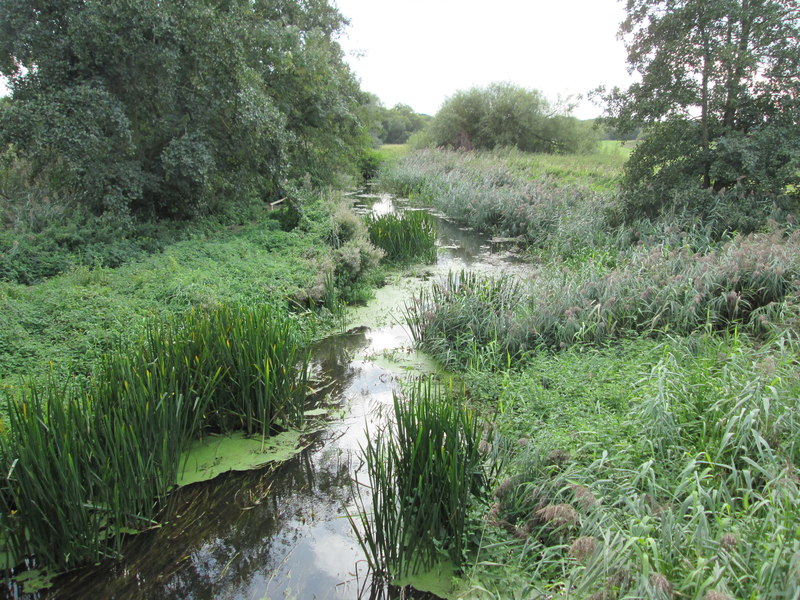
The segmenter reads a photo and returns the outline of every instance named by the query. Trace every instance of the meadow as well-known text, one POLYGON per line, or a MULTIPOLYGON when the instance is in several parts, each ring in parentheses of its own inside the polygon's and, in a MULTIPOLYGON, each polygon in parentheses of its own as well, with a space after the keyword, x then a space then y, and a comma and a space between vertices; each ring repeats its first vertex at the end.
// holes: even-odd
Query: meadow
MULTIPOLYGON (((471 598, 692 598, 710 600, 741 598, 795 598, 800 592, 800 535, 794 514, 800 498, 800 409, 797 405, 800 307, 797 231, 765 220, 752 234, 728 230, 721 236, 695 221, 665 218, 660 221, 621 222, 613 184, 625 157, 614 167, 602 153, 587 157, 527 156, 515 152, 463 153, 425 150, 388 164, 379 177, 383 185, 493 235, 519 235, 533 268, 529 279, 455 272, 421 292, 406 305, 406 323, 417 343, 454 372, 456 382, 436 392, 411 390, 412 402, 440 403, 482 422, 482 458, 465 458, 449 469, 471 510, 462 523, 460 554, 453 553, 453 534, 433 527, 421 547, 440 548, 439 560, 454 565, 458 583, 449 596, 471 598), (483 484, 471 488, 459 471, 481 474, 483 484), (563 179, 552 174, 560 168, 572 173, 563 179)), ((394 493, 393 508, 373 507, 396 524, 392 541, 387 544, 384 523, 370 523, 368 549, 380 540, 372 559, 392 577, 402 577, 416 567, 399 553, 419 532, 404 525, 419 518, 419 503, 437 502, 405 489, 406 471, 394 475, 380 469, 394 453, 424 452, 425 438, 416 445, 401 438, 406 416, 397 414, 398 429, 365 453, 381 503, 394 493)), ((432 416, 428 431, 441 429, 439 418, 432 416)))

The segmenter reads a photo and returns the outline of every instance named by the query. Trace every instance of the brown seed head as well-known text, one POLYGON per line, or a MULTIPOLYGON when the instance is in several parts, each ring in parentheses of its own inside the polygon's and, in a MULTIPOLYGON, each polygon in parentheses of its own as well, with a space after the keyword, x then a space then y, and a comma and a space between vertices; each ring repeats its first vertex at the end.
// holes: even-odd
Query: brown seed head
POLYGON ((583 509, 589 509, 597 504, 597 500, 590 490, 585 486, 577 484, 570 484, 577 502, 583 509))
POLYGON ((738 539, 734 534, 730 533, 726 533, 721 536, 720 541, 720 546, 724 549, 729 551, 734 549, 738 543, 738 539))
POLYGON ((550 504, 541 509, 536 512, 537 516, 554 527, 569 526, 573 526, 579 524, 580 518, 577 512, 572 505, 564 503, 560 504, 550 504))
POLYGON ((730 596, 721 592, 717 591, 708 591, 704 596, 704 600, 732 600, 730 596))
POLYGON ((495 490, 494 495, 499 499, 501 499, 509 493, 513 486, 512 478, 505 478, 495 490))
POLYGON ((582 536, 574 540, 569 550, 569 556, 580 560, 593 556, 597 548, 597 543, 595 538, 591 536, 582 536))
POLYGON ((672 585, 664 575, 659 573, 652 573, 650 576, 650 584, 656 594, 671 598, 673 594, 673 590, 672 585))
POLYGON ((546 460, 547 464, 561 466, 567 462, 570 457, 569 453, 560 449, 558 449, 551 452, 547 455, 546 460))

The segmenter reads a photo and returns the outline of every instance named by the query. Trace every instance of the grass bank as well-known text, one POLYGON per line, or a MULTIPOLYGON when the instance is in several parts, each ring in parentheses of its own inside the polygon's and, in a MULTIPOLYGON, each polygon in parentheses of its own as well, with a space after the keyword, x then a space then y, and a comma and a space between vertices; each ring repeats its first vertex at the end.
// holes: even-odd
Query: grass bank
MULTIPOLYGON (((710 600, 741 598, 793 598, 800 594, 800 535, 794 514, 800 498, 800 393, 798 327, 800 323, 800 265, 797 233, 762 223, 760 233, 713 238, 700 222, 694 230, 677 221, 613 229, 614 194, 597 203, 585 192, 564 196, 579 176, 578 166, 566 184, 553 180, 531 181, 513 161, 530 164, 539 159, 448 153, 409 155, 406 167, 387 171, 387 184, 437 206, 455 218, 496 234, 508 234, 517 207, 523 237, 540 248, 527 280, 453 273, 416 297, 407 307, 407 323, 418 343, 446 363, 464 385, 461 395, 438 394, 438 403, 468 406, 496 429, 497 438, 485 434, 484 474, 498 468, 497 476, 465 501, 471 508, 464 527, 460 561, 441 551, 441 559, 457 566, 463 598, 692 598, 710 600), (531 190, 542 188, 541 201, 531 190)), ((395 504, 414 506, 409 492, 395 504)), ((434 537, 442 549, 453 544, 434 537)))

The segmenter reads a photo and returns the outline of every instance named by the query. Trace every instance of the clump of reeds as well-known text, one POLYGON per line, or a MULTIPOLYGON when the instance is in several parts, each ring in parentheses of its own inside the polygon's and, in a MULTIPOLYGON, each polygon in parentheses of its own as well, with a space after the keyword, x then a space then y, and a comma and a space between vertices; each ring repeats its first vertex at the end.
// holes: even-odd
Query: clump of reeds
POLYGON ((461 566, 467 546, 465 535, 469 528, 471 506, 477 501, 484 501, 488 497, 486 468, 487 444, 481 440, 482 430, 475 416, 455 398, 427 380, 416 384, 407 400, 394 396, 394 421, 365 446, 364 451, 369 479, 370 497, 361 505, 360 526, 351 519, 372 568, 378 574, 395 577, 430 568, 439 560, 448 559, 461 566))
POLYGON ((426 211, 408 210, 400 214, 388 214, 379 216, 371 215, 367 217, 367 226, 371 243, 385 252, 385 259, 394 262, 406 262, 414 260, 419 260, 425 262, 436 262, 436 248, 435 244, 437 232, 436 222, 433 216, 426 211))
POLYGON ((7 424, 0 438, 0 468, 4 476, 0 490, 0 541, 8 554, 16 560, 32 557, 41 565, 63 570, 119 553, 122 534, 151 526, 177 480, 181 454, 193 439, 210 431, 240 430, 267 435, 273 430, 301 425, 305 406, 308 359, 303 338, 293 318, 265 307, 222 307, 207 311, 192 311, 175 319, 153 323, 139 340, 105 357, 90 380, 76 383, 24 386, 18 399, 6 401, 7 424))
MULTIPOLYGON (((562 586, 577 598, 666 598, 683 596, 701 598, 795 597, 800 590, 800 537, 796 525, 796 507, 800 497, 800 410, 796 401, 800 385, 796 367, 800 354, 796 336, 788 333, 775 341, 754 346, 744 336, 709 334, 665 345, 661 360, 631 392, 633 407, 627 415, 595 432, 583 432, 574 454, 558 469, 553 469, 546 432, 533 438, 513 464, 518 474, 498 489, 497 502, 487 514, 487 538, 477 562, 492 570, 494 564, 517 564, 539 587, 562 586)), ((506 572, 498 573, 499 590, 506 572)), ((485 572, 478 579, 486 586, 485 572)))
POLYGON ((510 283, 506 277, 453 275, 417 295, 406 309, 406 321, 416 341, 454 366, 469 368, 472 363, 487 364, 486 353, 494 351, 496 365, 502 367, 506 359, 515 360, 536 347, 564 348, 580 342, 597 343, 639 334, 657 335, 665 332, 687 334, 705 329, 727 330, 741 325, 754 332, 770 332, 786 317, 786 302, 800 294, 800 234, 783 235, 779 232, 738 237, 718 248, 702 253, 685 248, 654 247, 633 249, 612 266, 589 263, 576 270, 555 262, 541 268, 529 286, 510 283))

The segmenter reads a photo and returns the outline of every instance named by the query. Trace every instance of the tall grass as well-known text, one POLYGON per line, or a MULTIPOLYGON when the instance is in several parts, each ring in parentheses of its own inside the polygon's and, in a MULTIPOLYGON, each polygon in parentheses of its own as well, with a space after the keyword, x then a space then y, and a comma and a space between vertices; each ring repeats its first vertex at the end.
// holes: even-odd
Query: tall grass
POLYGON ((416 384, 407 400, 394 396, 394 420, 387 429, 368 441, 364 450, 370 489, 368 501, 362 500, 359 526, 350 518, 374 573, 394 578, 431 568, 437 561, 449 559, 456 567, 463 564, 467 547, 466 534, 470 527, 471 509, 474 504, 485 500, 487 481, 486 463, 488 443, 481 440, 482 430, 474 414, 452 396, 427 380, 416 384))
POLYGON ((197 310, 164 322, 153 323, 137 342, 104 358, 91 380, 61 385, 54 380, 24 387, 16 400, 8 400, 6 431, 0 438, 0 468, 5 475, 0 492, 0 539, 4 550, 17 559, 34 558, 38 564, 63 570, 118 554, 123 533, 152 525, 177 480, 181 454, 192 440, 211 431, 239 430, 267 435, 272 431, 302 424, 307 386, 308 357, 304 339, 293 318, 266 307, 222 307, 206 312, 197 310))
POLYGON ((576 268, 555 261, 540 268, 530 286, 519 286, 502 277, 453 275, 416 295, 406 309, 406 321, 416 341, 454 365, 468 361, 473 346, 496 347, 498 356, 516 358, 538 347, 561 348, 580 342, 598 343, 638 334, 690 333, 708 327, 719 331, 742 325, 752 332, 768 332, 780 325, 800 292, 800 235, 776 233, 737 237, 718 248, 704 253, 666 246, 634 248, 611 263, 588 262, 576 268))
POLYGON ((617 202, 609 189, 595 190, 583 182, 565 182, 545 173, 533 179, 509 158, 509 153, 471 153, 426 150, 413 153, 396 162, 387 164, 381 172, 379 182, 382 187, 394 193, 414 199, 435 207, 457 221, 493 235, 522 238, 527 245, 562 254, 570 254, 588 247, 601 247, 609 241, 609 222, 616 218, 617 202))
MULTIPOLYGON (((564 598, 795 598, 800 591, 800 537, 795 514, 800 495, 800 412, 796 400, 800 385, 795 365, 800 353, 795 337, 786 335, 756 349, 742 336, 702 336, 665 346, 662 358, 630 393, 632 408, 601 430, 576 436, 571 451, 553 452, 542 428, 512 461, 518 471, 495 489, 496 501, 485 517, 490 525, 472 582, 503 597, 505 591, 560 589, 564 598)), ((580 397, 561 400, 580 405, 580 397)))
POLYGON ((390 214, 378 216, 373 215, 367 216, 367 224, 370 240, 374 245, 384 251, 386 259, 393 262, 407 262, 413 260, 419 260, 430 263, 436 261, 436 248, 435 244, 437 232, 436 221, 427 211, 413 211, 409 210, 401 214, 390 214))

